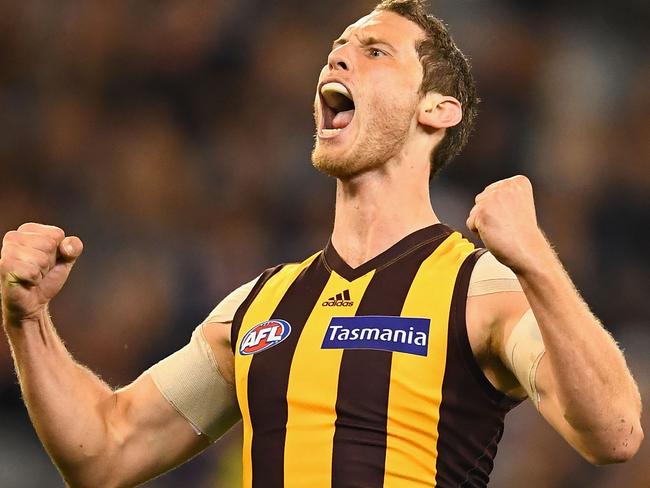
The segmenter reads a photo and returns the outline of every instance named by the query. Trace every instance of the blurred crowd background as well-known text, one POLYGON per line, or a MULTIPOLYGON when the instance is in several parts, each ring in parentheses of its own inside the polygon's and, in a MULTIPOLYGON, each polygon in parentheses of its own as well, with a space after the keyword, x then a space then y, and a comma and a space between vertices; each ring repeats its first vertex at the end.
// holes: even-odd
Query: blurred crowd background
MULTIPOLYGON (((225 294, 273 264, 304 258, 326 244, 333 217, 334 182, 317 173, 310 165, 313 130, 311 109, 317 77, 332 42, 346 26, 373 8, 374 1, 228 0, 83 0, 0 0, 0 233, 29 221, 53 223, 83 238, 86 249, 71 278, 51 309, 59 331, 74 355, 114 386, 125 385, 154 362, 182 346, 198 323, 225 294)), ((439 216, 462 231, 475 194, 490 182, 519 173, 528 174, 535 186, 539 220, 585 297, 624 349, 648 407, 650 403, 650 255, 650 5, 647 0, 591 1, 433 0, 431 10, 447 21, 459 46, 471 58, 483 101, 477 130, 465 152, 432 185, 432 199, 439 216)), ((510 415, 490 486, 535 488, 612 487, 650 487, 649 441, 630 464, 596 469, 583 461, 538 416, 530 405, 521 405, 510 415)), ((33 433, 20 398, 6 341, 0 341, 0 487, 57 487, 63 485, 33 433)), ((238 486, 239 443, 237 430, 194 461, 146 486, 238 486)))

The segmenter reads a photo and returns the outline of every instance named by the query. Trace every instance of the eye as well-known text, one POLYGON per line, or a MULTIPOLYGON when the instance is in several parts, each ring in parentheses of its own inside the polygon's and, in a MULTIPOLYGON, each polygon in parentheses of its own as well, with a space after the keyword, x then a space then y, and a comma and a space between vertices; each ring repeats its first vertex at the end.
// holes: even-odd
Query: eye
POLYGON ((386 55, 386 53, 376 48, 369 48, 368 52, 370 57, 378 58, 386 55))

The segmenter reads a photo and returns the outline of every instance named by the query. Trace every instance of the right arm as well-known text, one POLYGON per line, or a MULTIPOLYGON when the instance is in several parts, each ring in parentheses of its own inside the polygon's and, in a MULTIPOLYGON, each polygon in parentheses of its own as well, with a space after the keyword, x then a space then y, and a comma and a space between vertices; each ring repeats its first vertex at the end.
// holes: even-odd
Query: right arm
MULTIPOLYGON (((168 470, 195 455, 209 444, 208 436, 197 434, 187 420, 168 401, 159 390, 149 373, 145 373, 127 387, 114 391, 94 374, 73 359, 58 336, 47 310, 48 303, 62 288, 76 259, 82 252, 82 243, 77 237, 66 237, 61 229, 37 224, 26 224, 4 237, 0 265, 3 323, 11 348, 25 403, 39 438, 70 486, 112 487, 135 485, 168 470)), ((229 326, 209 324, 210 333, 206 334, 215 357, 224 362, 220 369, 229 370, 229 326)), ((223 417, 232 420, 236 404, 233 397, 227 399, 223 417)))

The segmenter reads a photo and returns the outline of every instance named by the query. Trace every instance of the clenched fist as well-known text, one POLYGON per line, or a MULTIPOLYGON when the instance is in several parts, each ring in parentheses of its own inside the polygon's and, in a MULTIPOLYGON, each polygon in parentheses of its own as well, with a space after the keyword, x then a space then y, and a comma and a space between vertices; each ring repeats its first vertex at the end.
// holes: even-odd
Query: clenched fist
POLYGON ((534 264, 540 253, 550 248, 537 223, 532 186, 528 178, 520 175, 496 182, 488 186, 475 198, 475 205, 472 209, 467 220, 467 225, 470 230, 477 233, 489 251, 501 262, 517 273, 521 273, 534 264))
POLYGON ((9 231, 4 237, 0 257, 0 281, 3 313, 5 324, 18 324, 22 321, 38 317, 53 297, 57 295, 66 281, 74 263, 84 249, 80 239, 76 237, 66 237, 64 231, 57 227, 33 223, 22 224, 16 231, 9 231))

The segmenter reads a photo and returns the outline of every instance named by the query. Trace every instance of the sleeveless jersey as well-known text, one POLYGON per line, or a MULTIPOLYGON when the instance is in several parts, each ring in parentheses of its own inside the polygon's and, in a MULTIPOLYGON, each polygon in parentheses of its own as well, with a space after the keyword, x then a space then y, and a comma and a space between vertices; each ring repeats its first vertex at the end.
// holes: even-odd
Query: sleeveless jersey
POLYGON ((231 340, 235 357, 236 390, 243 421, 243 486, 256 488, 449 487, 486 487, 507 411, 517 404, 492 387, 475 361, 469 343, 465 320, 466 297, 471 271, 481 252, 461 236, 440 223, 417 231, 363 265, 353 269, 343 261, 331 244, 302 263, 282 265, 264 272, 234 315, 231 340))

